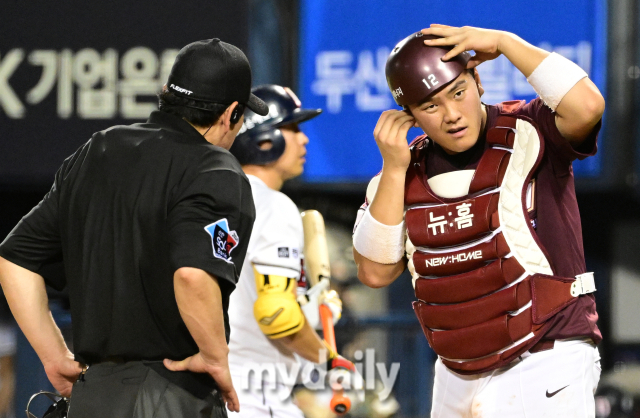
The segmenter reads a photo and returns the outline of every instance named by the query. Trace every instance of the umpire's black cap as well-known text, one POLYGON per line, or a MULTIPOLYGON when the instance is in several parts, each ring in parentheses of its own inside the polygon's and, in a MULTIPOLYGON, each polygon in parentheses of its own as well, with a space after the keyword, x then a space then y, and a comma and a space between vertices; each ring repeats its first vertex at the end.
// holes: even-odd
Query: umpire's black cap
POLYGON ((266 103, 251 93, 251 68, 248 60, 243 52, 237 47, 214 38, 191 43, 180 50, 173 66, 167 82, 167 88, 175 95, 193 100, 212 103, 229 104, 236 101, 262 116, 269 114, 266 103))

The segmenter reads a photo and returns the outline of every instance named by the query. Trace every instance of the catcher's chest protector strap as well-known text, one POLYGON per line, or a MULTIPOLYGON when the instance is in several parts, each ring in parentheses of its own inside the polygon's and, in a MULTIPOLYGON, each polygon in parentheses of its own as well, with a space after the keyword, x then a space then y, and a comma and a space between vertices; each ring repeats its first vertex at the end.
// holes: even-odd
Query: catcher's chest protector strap
POLYGON ((417 298, 413 305, 430 345, 450 369, 463 374, 474 374, 494 369, 507 364, 534 345, 543 335, 555 314, 577 300, 578 295, 595 291, 592 275, 586 274, 576 279, 556 276, 532 227, 527 210, 526 195, 534 173, 543 155, 543 141, 535 125, 527 118, 502 114, 494 127, 487 131, 487 141, 491 146, 483 155, 471 180, 468 193, 458 198, 442 198, 430 189, 424 165, 428 144, 423 138, 412 146, 412 163, 407 173, 405 195, 407 235, 407 253, 417 298))

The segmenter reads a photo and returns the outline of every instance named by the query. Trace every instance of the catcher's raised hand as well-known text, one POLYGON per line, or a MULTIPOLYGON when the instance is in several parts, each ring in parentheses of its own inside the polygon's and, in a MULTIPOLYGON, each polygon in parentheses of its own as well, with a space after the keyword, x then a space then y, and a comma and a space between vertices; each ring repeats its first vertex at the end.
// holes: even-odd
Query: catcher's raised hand
POLYGON ((465 51, 474 51, 475 55, 468 61, 467 68, 473 68, 485 61, 492 60, 501 55, 501 42, 506 33, 502 31, 484 29, 466 26, 462 27, 455 27, 438 24, 431 24, 429 28, 423 29, 421 32, 426 35, 433 35, 442 37, 437 39, 425 40, 424 43, 429 46, 453 46, 453 49, 448 52, 441 60, 446 61, 465 51))
POLYGON ((409 165, 411 156, 407 139, 407 134, 409 129, 414 126, 415 120, 413 116, 407 112, 399 110, 387 110, 381 114, 374 130, 374 138, 377 144, 383 159, 383 165, 384 169, 401 169, 404 173, 409 165))

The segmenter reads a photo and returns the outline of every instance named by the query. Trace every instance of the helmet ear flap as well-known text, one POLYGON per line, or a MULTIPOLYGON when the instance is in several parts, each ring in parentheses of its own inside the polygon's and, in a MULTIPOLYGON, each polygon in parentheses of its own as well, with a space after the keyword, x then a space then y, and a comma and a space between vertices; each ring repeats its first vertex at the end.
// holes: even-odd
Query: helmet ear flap
POLYGON ((280 129, 275 128, 256 132, 250 131, 238 136, 231 147, 230 152, 237 158, 241 165, 245 165, 249 164, 256 165, 264 165, 277 160, 283 153, 286 145, 284 137, 280 129), (272 143, 272 147, 266 150, 261 149, 260 145, 267 141, 272 143))
POLYGON ((285 150, 285 140, 280 128, 309 120, 321 113, 321 109, 303 109, 298 98, 290 89, 276 85, 262 85, 252 89, 252 93, 266 103, 269 109, 269 114, 264 116, 258 115, 249 109, 246 109, 244 114, 245 118, 243 126, 240 130, 230 151, 242 165, 264 165, 277 160, 285 150), (265 150, 264 141, 269 141, 273 146, 265 150), (259 148, 262 143, 263 149, 259 148))
POLYGON ((261 165, 276 161, 283 153, 286 145, 284 137, 280 129, 276 128, 277 129, 271 129, 263 132, 257 133, 253 136, 251 146, 257 150, 257 154, 255 156, 255 164, 261 165), (260 144, 267 141, 272 143, 271 149, 266 150, 260 149, 260 144))

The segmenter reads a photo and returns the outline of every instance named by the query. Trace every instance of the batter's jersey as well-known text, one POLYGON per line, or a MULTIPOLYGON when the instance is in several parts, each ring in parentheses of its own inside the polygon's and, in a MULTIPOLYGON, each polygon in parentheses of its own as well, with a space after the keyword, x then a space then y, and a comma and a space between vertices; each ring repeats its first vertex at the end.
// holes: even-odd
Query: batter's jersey
MULTIPOLYGON (((254 268, 262 275, 278 275, 298 279, 301 273, 301 257, 303 249, 303 232, 301 216, 295 204, 284 194, 269 188, 263 181, 252 175, 248 175, 256 208, 256 219, 239 281, 230 299, 229 316, 231 329, 229 361, 231 373, 235 375, 243 374, 248 363, 267 364, 283 364, 287 370, 291 370, 291 364, 298 362, 293 352, 287 353, 279 350, 261 331, 254 316, 253 309, 257 296, 254 268)), ((276 377, 265 373, 263 381, 274 381, 276 377)))

